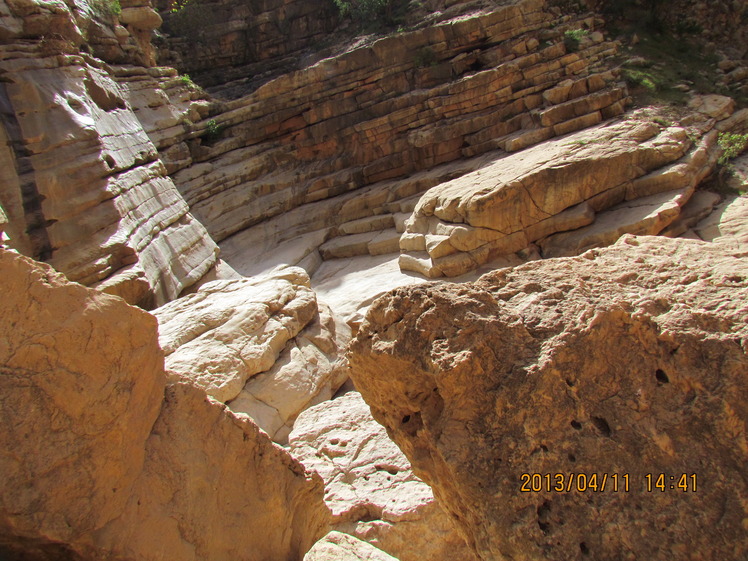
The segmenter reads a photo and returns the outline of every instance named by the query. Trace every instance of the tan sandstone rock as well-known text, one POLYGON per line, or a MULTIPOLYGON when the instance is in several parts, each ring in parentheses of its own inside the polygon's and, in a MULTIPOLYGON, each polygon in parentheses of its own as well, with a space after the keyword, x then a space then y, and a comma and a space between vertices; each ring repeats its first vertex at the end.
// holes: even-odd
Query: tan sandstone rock
POLYGON ((289 438, 290 452, 308 468, 317 472, 325 482, 327 503, 332 511, 335 528, 370 543, 402 561, 433 560, 473 561, 474 557, 454 528, 451 521, 434 501, 431 489, 414 475, 407 459, 387 435, 383 427, 373 420, 369 408, 357 392, 350 392, 338 398, 319 404, 301 413, 289 438))
POLYGON ((397 559, 374 547, 368 543, 349 535, 334 531, 326 535, 322 540, 318 541, 304 557, 304 561, 398 561, 397 559))
POLYGON ((624 236, 616 245, 571 258, 543 260, 485 275, 477 283, 428 285, 399 289, 375 302, 348 352, 354 381, 373 411, 412 463, 415 473, 431 484, 438 501, 450 512, 481 559, 511 558, 565 560, 588 558, 604 561, 659 558, 665 550, 670 560, 738 558, 748 555, 744 524, 748 516, 748 486, 743 477, 748 456, 748 356, 748 266, 744 246, 662 238, 624 236))
POLYGON ((572 255, 589 248, 613 243, 622 233, 657 234, 676 219, 698 183, 713 167, 717 158, 716 132, 710 132, 694 147, 682 127, 660 128, 656 123, 631 116, 629 120, 601 125, 500 158, 479 170, 432 188, 421 197, 401 239, 401 269, 415 271, 430 277, 461 275, 501 255, 512 254, 539 240, 547 256, 572 255), (594 215, 612 207, 606 214, 594 215))
POLYGON ((254 561, 298 560, 328 529, 329 511, 323 504, 323 484, 250 421, 236 417, 196 387, 181 383, 164 388, 163 354, 157 343, 157 323, 151 315, 125 304, 121 299, 68 282, 61 274, 10 251, 0 250, 0 276, 8 293, 0 302, 0 401, 2 405, 0 445, 0 555, 4 558, 161 560, 168 557, 189 560, 242 558, 254 561))
POLYGON ((345 324, 339 324, 328 306, 318 301, 319 311, 304 329, 288 342, 271 368, 249 379, 239 394, 227 404, 233 412, 247 414, 278 443, 285 444, 289 433, 299 413, 310 406, 330 399, 349 376, 348 370, 341 360, 340 352, 349 340, 348 329, 345 324))
POLYGON ((165 353, 167 371, 172 381, 184 379, 202 388, 211 396, 224 403, 237 397, 250 377, 270 369, 289 340, 299 333, 317 313, 316 295, 309 287, 309 278, 303 270, 298 268, 285 268, 267 276, 258 278, 214 281, 206 284, 197 291, 153 311, 159 322, 159 341, 165 353))
POLYGON ((75 544, 75 549, 93 547, 93 532, 120 515, 143 468, 146 441, 160 411, 164 388, 163 357, 156 343, 157 324, 149 314, 124 304, 121 300, 66 281, 61 275, 11 251, 0 249, 0 274, 4 295, 0 300, 0 403, 2 429, 0 433, 0 535, 0 544, 24 539, 75 544))

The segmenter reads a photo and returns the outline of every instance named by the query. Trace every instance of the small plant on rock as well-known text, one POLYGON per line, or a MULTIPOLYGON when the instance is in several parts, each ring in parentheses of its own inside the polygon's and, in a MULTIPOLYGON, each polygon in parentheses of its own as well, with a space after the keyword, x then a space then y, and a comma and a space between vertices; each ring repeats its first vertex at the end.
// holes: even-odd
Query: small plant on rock
POLYGON ((722 151, 717 163, 724 166, 731 166, 730 162, 748 148, 748 133, 744 134, 724 132, 719 134, 718 139, 718 144, 722 151))
POLYGON ((215 119, 210 119, 206 125, 206 131, 203 136, 206 142, 210 144, 218 140, 222 133, 225 128, 224 125, 218 124, 215 119))
POLYGON ((748 133, 741 134, 737 133, 721 132, 718 137, 718 144, 722 151, 717 161, 719 168, 717 179, 717 185, 719 190, 725 190, 728 186, 728 178, 736 174, 736 170, 732 161, 744 151, 748 148, 748 133))
POLYGON ((120 0, 94 0, 91 5, 96 13, 101 16, 106 17, 117 16, 121 15, 122 10, 120 0))
POLYGON ((564 34, 564 44, 568 52, 574 52, 578 51, 581 42, 589 33, 589 31, 582 29, 574 29, 572 30, 567 30, 564 34))

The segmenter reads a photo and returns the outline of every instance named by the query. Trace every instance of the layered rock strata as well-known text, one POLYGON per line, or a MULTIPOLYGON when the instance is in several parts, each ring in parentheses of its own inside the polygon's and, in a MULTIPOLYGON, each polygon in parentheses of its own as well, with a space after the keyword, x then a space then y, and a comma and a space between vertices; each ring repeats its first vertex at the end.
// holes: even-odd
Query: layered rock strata
POLYGON ((593 17, 583 19, 557 18, 545 10, 542 0, 521 0, 496 7, 489 11, 413 31, 392 35, 271 80, 245 97, 225 104, 224 112, 194 125, 191 165, 171 175, 193 212, 218 242, 239 231, 300 206, 337 196, 383 180, 405 176, 437 165, 497 149, 515 150, 598 122, 623 111, 626 91, 606 65, 606 58, 616 52, 616 44, 604 40, 602 33, 591 32, 576 52, 569 52, 563 40, 564 31, 575 27, 593 29, 601 23, 593 17), (217 127, 222 127, 216 138, 207 137, 217 127))
POLYGON ((539 261, 485 275, 477 283, 428 285, 397 290, 379 299, 370 310, 349 352, 353 379, 377 418, 408 457, 416 474, 432 485, 435 495, 469 537, 469 542, 481 559, 522 558, 565 560, 587 556, 601 560, 655 558, 665 551, 674 559, 746 557, 745 522, 748 512, 748 488, 742 476, 748 456, 746 396, 748 392, 748 271, 744 246, 626 235, 614 246, 570 258, 539 261))
MULTIPOLYGON (((0 50, 0 72, 4 80, 0 91, 2 184, 0 199, 8 217, 7 231, 10 246, 36 259, 47 261, 70 279, 88 285, 100 284, 101 289, 124 297, 129 301, 147 306, 167 302, 201 278, 216 262, 217 247, 201 224, 193 218, 184 199, 176 189, 135 111, 136 95, 118 73, 102 61, 83 52, 82 21, 102 29, 111 28, 88 17, 93 8, 84 1, 72 11, 66 6, 58 11, 42 5, 12 3, 6 16, 8 33, 0 50)), ((123 8, 123 18, 130 8, 123 8)))
POLYGON ((535 242, 545 257, 571 256, 589 249, 612 244, 624 233, 652 235, 661 233, 680 216, 696 187, 715 167, 719 153, 718 133, 728 127, 745 128, 748 123, 748 111, 744 110, 730 117, 735 104, 728 98, 711 96, 716 99, 700 100, 699 112, 684 120, 688 125, 664 126, 648 118, 641 112, 630 114, 626 120, 604 124, 501 158, 479 170, 432 188, 420 198, 400 240, 402 269, 416 271, 431 277, 461 275, 497 257, 522 250, 535 242), (715 126, 715 117, 723 119, 715 126))
POLYGON ((324 479, 326 491, 325 499, 333 514, 334 528, 370 543, 401 561, 415 561, 419 559, 469 561, 475 559, 447 516, 435 502, 430 487, 413 475, 408 461, 397 447, 387 436, 383 427, 374 421, 367 405, 356 391, 311 408, 299 415, 289 438, 290 453, 324 479))
POLYGON ((175 10, 177 3, 166 0, 158 0, 158 5, 164 20, 163 30, 168 36, 159 51, 159 61, 189 74, 206 87, 222 84, 232 80, 256 79, 271 71, 295 66, 305 49, 327 39, 337 22, 335 5, 328 0, 301 1, 297 0, 265 0, 249 3, 232 0, 218 0, 183 3, 183 7, 175 10))
POLYGON ((4 558, 157 560, 166 557, 190 560, 236 558, 262 561, 299 559, 327 530, 329 511, 323 503, 323 484, 247 419, 238 418, 199 389, 186 384, 166 384, 162 352, 157 343, 157 322, 152 316, 113 297, 68 281, 49 267, 6 250, 0 250, 0 270, 7 296, 0 301, 0 400, 4 430, 0 432, 0 555, 4 558))

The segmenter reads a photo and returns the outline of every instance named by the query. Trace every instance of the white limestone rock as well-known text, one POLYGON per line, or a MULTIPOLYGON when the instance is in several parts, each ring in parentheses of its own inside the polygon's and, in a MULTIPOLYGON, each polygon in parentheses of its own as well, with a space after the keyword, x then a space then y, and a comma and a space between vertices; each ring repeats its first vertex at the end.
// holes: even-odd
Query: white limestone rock
POLYGON ((325 482, 326 502, 332 511, 334 527, 368 542, 402 561, 430 560, 435 561, 470 560, 474 558, 446 515, 435 502, 431 488, 415 476, 408 461, 399 449, 388 437, 384 428, 373 420, 368 406, 357 392, 350 392, 338 398, 321 404, 300 413, 289 438, 290 452, 309 469, 317 472, 325 482))

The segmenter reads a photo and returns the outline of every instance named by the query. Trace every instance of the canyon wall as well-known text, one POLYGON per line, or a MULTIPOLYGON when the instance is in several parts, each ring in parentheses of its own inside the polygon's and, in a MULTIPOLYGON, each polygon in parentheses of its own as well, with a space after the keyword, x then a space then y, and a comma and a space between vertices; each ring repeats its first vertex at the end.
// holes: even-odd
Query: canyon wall
MULTIPOLYGON (((218 249, 202 225, 192 217, 186 203, 173 184, 138 113, 153 117, 158 108, 176 124, 181 116, 163 92, 153 91, 148 99, 138 94, 144 80, 154 85, 164 71, 113 66, 84 52, 88 50, 111 56, 110 61, 147 64, 149 57, 123 25, 112 25, 117 16, 92 13, 94 4, 81 2, 72 6, 12 3, 4 17, 5 28, 0 65, 3 81, 0 95, 2 122, 2 183, 0 202, 8 218, 7 232, 10 246, 33 258, 49 262, 70 279, 88 285, 98 284, 105 290, 145 306, 166 302, 200 279, 215 263, 218 249)), ((135 35, 141 30, 149 38, 150 29, 142 30, 129 10, 140 10, 158 17, 150 8, 123 8, 121 15, 135 35)))

